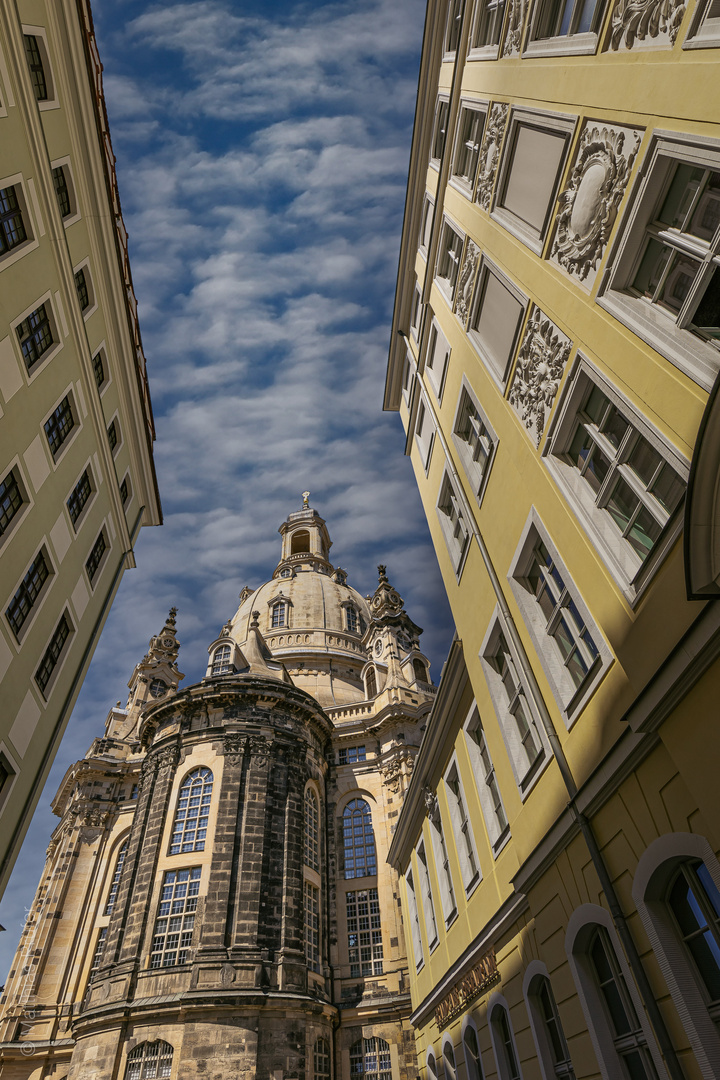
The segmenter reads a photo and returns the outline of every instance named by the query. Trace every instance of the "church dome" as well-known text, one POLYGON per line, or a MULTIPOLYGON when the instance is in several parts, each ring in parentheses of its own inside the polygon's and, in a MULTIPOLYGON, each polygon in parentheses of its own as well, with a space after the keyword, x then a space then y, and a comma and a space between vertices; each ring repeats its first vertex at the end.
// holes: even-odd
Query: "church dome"
POLYGON ((242 589, 239 609, 224 629, 222 641, 233 642, 242 649, 251 632, 251 624, 256 624, 274 659, 284 664, 295 685, 313 695, 323 707, 342 706, 365 700, 366 696, 362 673, 368 659, 362 640, 371 618, 367 600, 347 582, 347 572, 329 563, 331 541, 324 521, 314 509, 304 505, 302 510, 290 514, 279 530, 283 538, 281 557, 271 579, 254 590, 242 589))

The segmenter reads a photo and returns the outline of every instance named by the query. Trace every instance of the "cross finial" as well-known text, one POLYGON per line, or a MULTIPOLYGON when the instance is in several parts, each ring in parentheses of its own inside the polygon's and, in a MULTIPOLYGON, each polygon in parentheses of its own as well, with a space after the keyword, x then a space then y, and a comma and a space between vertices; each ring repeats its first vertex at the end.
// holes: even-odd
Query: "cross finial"
POLYGON ((309 502, 310 492, 305 490, 302 494, 303 502, 303 509, 309 508, 309 502))

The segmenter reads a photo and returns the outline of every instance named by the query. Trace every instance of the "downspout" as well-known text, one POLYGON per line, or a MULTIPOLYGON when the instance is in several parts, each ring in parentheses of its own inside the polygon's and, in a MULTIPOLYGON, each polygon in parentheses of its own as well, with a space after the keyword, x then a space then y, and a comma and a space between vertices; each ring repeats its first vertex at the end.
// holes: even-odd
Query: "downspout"
POLYGON ((546 735, 554 755, 569 798, 568 807, 585 841, 593 864, 606 897, 613 922, 624 949, 646 1011, 672 1080, 686 1080, 623 911, 616 891, 589 821, 578 808, 576 802, 578 788, 532 668, 527 657, 492 561, 465 495, 461 479, 454 464, 446 439, 428 394, 427 402, 432 410, 437 436, 440 440, 459 495, 479 549, 495 595, 520 662, 523 673, 528 683, 546 735))

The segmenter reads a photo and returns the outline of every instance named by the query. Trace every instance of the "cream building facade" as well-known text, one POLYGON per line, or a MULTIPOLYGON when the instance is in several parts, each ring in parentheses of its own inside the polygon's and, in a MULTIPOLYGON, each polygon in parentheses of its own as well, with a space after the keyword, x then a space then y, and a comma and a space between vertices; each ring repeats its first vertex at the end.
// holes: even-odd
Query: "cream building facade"
POLYGON ((0 19, 0 603, 0 894, 6 883, 124 570, 134 565, 133 546, 141 526, 162 522, 153 461, 153 419, 102 87, 101 68, 88 3, 29 0, 17 4, 1 0, 0 19))
POLYGON ((130 678, 127 706, 110 709, 103 734, 67 772, 53 804, 60 821, 52 837, 44 871, 2 1000, 0 1019, 0 1076, 19 1078, 191 1078, 203 1072, 218 1078, 268 1076, 280 1080, 361 1076, 376 1080, 410 1080, 416 1069, 398 878, 386 861, 395 825, 435 693, 416 627, 382 567, 375 594, 364 596, 349 584, 347 572, 329 561, 330 539, 325 522, 306 500, 281 526, 281 556, 269 580, 256 589, 243 588, 238 610, 210 645, 206 675, 198 684, 182 687, 174 610, 130 678))
POLYGON ((620 1080, 709 1079, 720 1075, 720 808, 717 789, 718 605, 718 341, 720 337, 720 94, 717 5, 649 0, 563 4, 548 0, 430 0, 427 15, 384 407, 398 411, 458 630, 388 856, 401 877, 419 1071, 424 1080, 550 1080, 551 1076, 620 1080))

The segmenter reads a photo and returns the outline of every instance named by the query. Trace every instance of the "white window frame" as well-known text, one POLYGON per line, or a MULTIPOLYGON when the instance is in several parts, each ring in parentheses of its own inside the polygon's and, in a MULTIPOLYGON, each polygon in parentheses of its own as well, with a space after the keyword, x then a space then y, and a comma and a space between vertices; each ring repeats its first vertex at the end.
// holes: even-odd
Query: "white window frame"
POLYGON ((535 6, 531 19, 530 27, 523 52, 524 57, 538 56, 583 55, 593 54, 597 51, 599 31, 603 23, 607 8, 608 0, 595 0, 595 8, 589 30, 581 32, 574 31, 582 11, 582 2, 575 0, 569 30, 565 33, 540 36, 542 24, 549 16, 552 7, 560 9, 552 17, 557 18, 564 8, 563 0, 541 0, 535 6))
POLYGON ((421 226, 418 245, 418 251, 426 261, 433 224, 435 208, 435 200, 427 191, 424 197, 421 219, 421 226))
POLYGON ((613 658, 601 632, 584 602, 535 507, 531 506, 530 512, 514 555, 508 575, 508 581, 536 649, 537 654, 567 727, 571 727, 613 662, 613 658), (558 584, 553 580, 551 587, 558 596, 558 603, 548 622, 526 579, 539 540, 543 543, 565 586, 561 593, 558 584), (582 682, 576 687, 563 662, 559 648, 551 635, 560 618, 564 619, 587 670, 582 682), (574 604, 597 651, 596 656, 585 643, 582 634, 567 609, 570 603, 574 604))
POLYGON ((523 992, 539 1064, 544 1080, 575 1080, 575 1074, 558 1006, 547 967, 541 961, 532 960, 526 969, 523 980, 523 992), (556 1025, 559 1039, 565 1051, 564 1061, 555 1062, 554 1051, 547 1029, 547 1023, 542 1011, 538 988, 541 980, 546 981, 550 988, 551 1004, 554 1008, 556 1025))
POLYGON ((476 789, 494 859, 509 841, 511 834, 509 822, 484 728, 476 702, 473 702, 463 726, 463 730, 470 760, 476 780, 476 789))
POLYGON ((432 316, 425 355, 423 370, 424 376, 438 402, 441 403, 444 391, 451 352, 451 347, 436 317, 432 316))
POLYGON ((484 1080, 484 1070, 481 1057, 480 1042, 477 1026, 473 1018, 470 1013, 466 1013, 462 1021, 461 1028, 461 1040, 466 1069, 466 1074, 467 1080, 484 1080), (468 1049, 466 1038, 466 1034, 469 1028, 474 1033, 478 1054, 476 1059, 472 1051, 468 1049), (473 1058, 473 1066, 471 1066, 468 1059, 469 1055, 473 1058))
POLYGON ((469 813, 469 805, 460 773, 457 757, 454 753, 449 766, 444 775, 445 792, 455 843, 455 849, 460 867, 463 884, 466 896, 470 896, 482 879, 481 866, 469 813))
POLYGON ((69 384, 67 388, 60 395, 41 421, 39 426, 41 435, 41 441, 53 471, 58 468, 69 447, 77 437, 82 429, 83 425, 73 385, 69 384), (57 456, 53 455, 46 435, 45 424, 67 396, 74 422, 72 430, 60 446, 57 456))
MULTIPOLYGON (((25 240, 0 257, 0 273, 40 245, 38 235, 44 235, 44 229, 41 224, 39 208, 35 191, 29 180, 25 180, 21 172, 0 178, 0 190, 13 186, 21 213, 26 236, 25 240), (33 203, 33 213, 30 208, 31 198, 33 203)), ((27 312, 33 311, 32 306, 27 312)))
POLYGON ((526 799, 551 760, 551 750, 515 649, 500 609, 496 607, 481 647, 480 658, 490 695, 509 758, 518 791, 522 800, 526 799), (511 699, 493 658, 501 646, 501 638, 505 641, 506 658, 509 662, 510 676, 516 690, 511 699), (522 742, 528 737, 537 750, 532 762, 528 763, 529 756, 522 742), (523 736, 521 723, 517 720, 517 706, 521 708, 530 733, 523 736))
POLYGON ((443 43, 443 60, 452 59, 456 54, 458 45, 460 44, 460 34, 462 26, 462 20, 465 4, 468 0, 449 0, 447 11, 446 22, 443 43), (455 30, 457 38, 453 47, 452 40, 453 35, 451 30, 455 30), (451 28, 451 21, 458 25, 451 28))
POLYGON ((576 467, 563 459, 569 448, 576 426, 576 417, 591 385, 595 385, 617 408, 633 427, 686 482, 689 475, 689 463, 645 417, 633 406, 585 355, 578 353, 565 384, 548 433, 543 452, 544 463, 582 526, 592 539, 593 544, 632 606, 636 606, 676 541, 683 527, 683 500, 668 520, 664 529, 647 558, 642 563, 610 518, 608 512, 597 504, 597 498, 576 467))
POLYGON ((584 904, 574 910, 569 919, 565 939, 565 949, 597 1060, 604 1075, 609 1077, 622 1076, 624 1072, 615 1043, 615 1038, 610 1027, 600 989, 597 984, 587 949, 596 929, 601 927, 609 939, 614 955, 639 1022, 642 1038, 650 1053, 657 1073, 661 1080, 666 1080, 667 1075, 635 983, 609 913, 599 905, 584 904))
POLYGON ((443 215, 442 226, 437 254, 434 280, 438 289, 452 309, 456 293, 462 265, 465 246, 465 231, 446 215, 443 215))
POLYGON ((435 439, 436 431, 432 411, 424 395, 421 395, 418 404, 415 425, 414 438, 419 454, 422 467, 426 475, 429 471, 435 439))
POLYGON ((494 60, 498 58, 500 48, 504 37, 503 33, 505 22, 507 4, 505 0, 476 0, 470 40, 470 46, 467 59, 471 61, 494 60), (489 37, 497 37, 497 41, 476 45, 482 18, 488 10, 492 11, 488 18, 488 22, 492 20, 493 30, 489 37))
MULTIPOLYGON (((41 26, 22 24, 22 35, 35 36, 38 46, 48 95, 46 100, 36 101, 36 105, 40 111, 45 111, 59 108, 60 104, 57 94, 57 82, 54 75, 54 66, 51 60, 48 44, 48 36, 46 28, 41 26)), ((26 61, 25 52, 25 44, 23 39, 23 60, 26 61)))
POLYGON ((48 539, 44 536, 31 557, 17 576, 14 583, 6 596, 2 609, 3 619, 8 632, 7 637, 17 652, 21 648, 41 609, 44 605, 58 577, 58 571, 53 560, 50 555, 50 545, 48 539), (17 637, 7 618, 6 612, 20 585, 41 552, 48 568, 48 575, 43 583, 29 614, 21 627, 17 637))
POLYGON ((423 916, 428 949, 430 953, 436 948, 439 942, 439 937, 436 907, 427 854, 427 847, 424 838, 419 841, 415 849, 415 860, 420 882, 420 886, 423 916))
POLYGON ((720 14, 710 19, 707 14, 713 5, 713 0, 706 0, 698 4, 682 47, 684 49, 692 49, 716 47, 720 45, 720 14))
POLYGON ((487 119, 488 103, 465 98, 461 100, 454 143, 449 183, 472 201, 476 181, 481 147, 487 119), (458 172, 460 155, 469 155, 471 168, 458 172), (472 125, 477 123, 479 126, 474 139, 472 135, 472 125))
POLYGON ((517 1080, 523 1080, 520 1058, 511 1017, 509 1004, 504 996, 497 991, 490 996, 487 1005, 487 1014, 493 1051, 499 1080, 516 1080, 510 1075, 504 1042, 501 1046, 500 1034, 498 1030, 497 1010, 502 1010, 506 1019, 508 1030, 517 1068, 517 1080))
POLYGON ((410 332, 415 341, 419 341, 419 330, 422 313, 422 291, 418 282, 416 281, 411 301, 410 322, 410 332))
POLYGON ((457 1058, 455 1048, 449 1033, 446 1033, 442 1040, 442 1055, 445 1080, 458 1080, 457 1058))
POLYGON ((10 323, 10 332, 16 354, 25 381, 29 385, 47 365, 64 347, 63 338, 55 310, 55 303, 50 290, 39 297, 10 323), (53 343, 28 370, 22 351, 18 331, 20 324, 42 305, 45 306, 48 320, 53 337, 53 343))
MULTIPOLYGON (((98 308, 98 300, 93 275, 90 269, 90 261, 89 256, 76 266, 73 267, 73 275, 77 274, 81 269, 84 273, 89 302, 86 309, 80 309, 83 320, 87 321, 90 317, 98 308)), ((96 355, 98 350, 94 350, 93 355, 96 355)))
POLYGON ((408 348, 404 359, 402 375, 402 397, 406 407, 409 409, 412 396, 412 391, 417 369, 416 362, 411 350, 408 348))
POLYGON ((498 447, 498 438, 467 378, 464 374, 453 425, 452 437, 465 473, 479 506, 481 506, 498 447), (473 451, 469 441, 462 433, 466 429, 469 424, 477 441, 487 451, 483 465, 479 463, 477 450, 473 451), (473 408, 477 415, 473 420, 469 413, 469 407, 473 408))
MULTIPOLYGON (((597 299, 598 304, 698 384, 709 391, 720 368, 720 356, 717 348, 677 324, 678 320, 660 306, 630 292, 630 286, 636 275, 644 245, 645 235, 654 213, 661 205, 675 164, 684 163, 720 172, 720 140, 702 139, 672 132, 656 131, 641 167, 642 177, 631 192, 631 202, 621 227, 617 232, 597 299)), ((715 240, 716 258, 720 259, 720 243, 717 233, 715 240)), ((697 255, 702 259, 705 246, 698 240, 697 255)), ((688 321, 684 303, 679 320, 688 321)))
POLYGON ((445 927, 449 928, 458 916, 458 909, 455 886, 441 811, 438 803, 435 815, 428 815, 426 820, 429 833, 440 895, 441 905, 445 927))
POLYGON ((67 156, 50 161, 51 171, 57 168, 62 168, 65 176, 65 180, 71 206, 71 211, 69 215, 61 219, 64 227, 66 229, 81 218, 77 196, 77 191, 71 158, 67 156))
POLYGON ((705 989, 679 936, 676 924, 666 900, 667 887, 675 873, 683 863, 701 859, 716 887, 720 889, 720 866, 710 843, 705 836, 695 833, 667 833, 651 843, 640 857, 633 881, 632 895, 647 935, 703 1076, 707 1080, 714 1080, 720 1073, 720 1033, 709 1012, 705 989))
POLYGON ((530 300, 502 270, 483 254, 481 261, 468 324, 468 337, 497 386, 504 391, 507 384, 513 360, 519 344, 530 300), (503 367, 497 367, 495 362, 484 350, 475 327, 486 292, 487 279, 489 275, 494 276, 497 280, 520 304, 520 312, 510 348, 503 367))
POLYGON ((471 528, 466 519, 466 509, 462 498, 448 468, 445 468, 440 487, 436 507, 439 522, 457 579, 461 577, 471 545, 471 528))
POLYGON ((513 108, 508 121, 491 209, 491 216, 538 255, 541 254, 550 231, 562 179, 566 169, 572 137, 578 122, 578 116, 534 109, 513 108), (548 134, 564 138, 564 149, 556 170, 555 178, 541 227, 536 229, 503 205, 512 168, 517 135, 521 127, 530 127, 548 134))
POLYGON ((416 971, 420 970, 424 966, 425 960, 420 927, 418 902, 415 889, 413 868, 410 864, 404 876, 408 910, 416 971))
POLYGON ((430 159, 429 163, 432 168, 439 169, 440 162, 447 142, 449 118, 449 110, 450 104, 448 95, 440 94, 437 99, 432 134, 430 152, 430 159), (444 114, 444 129, 440 128, 442 115, 444 114), (442 129, 442 147, 439 146, 439 140, 442 129), (436 150, 440 150, 440 153, 436 156, 436 150))

